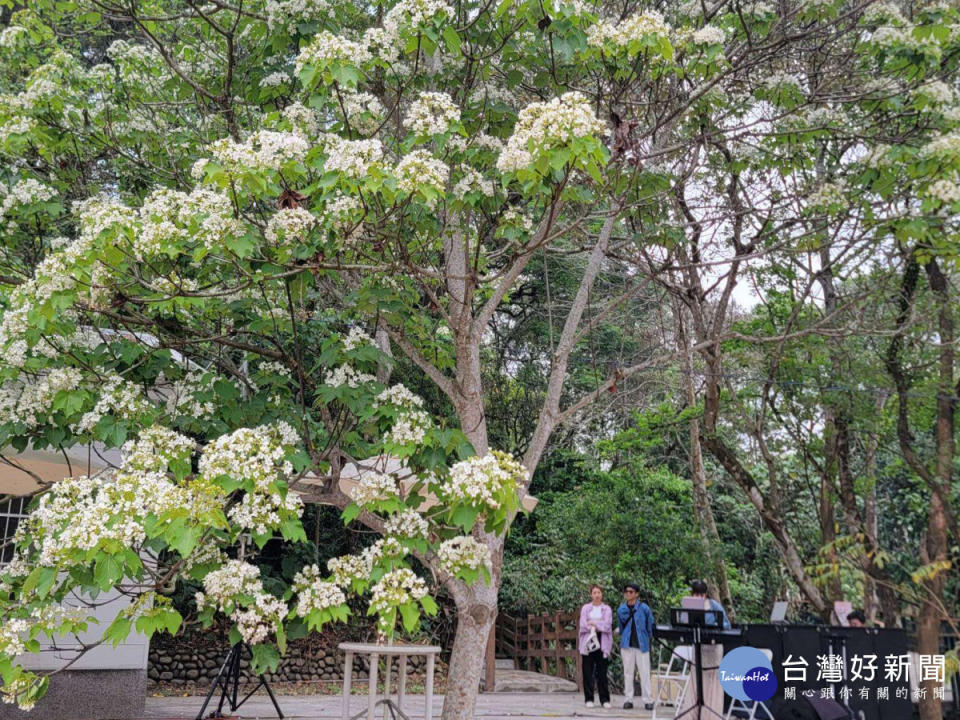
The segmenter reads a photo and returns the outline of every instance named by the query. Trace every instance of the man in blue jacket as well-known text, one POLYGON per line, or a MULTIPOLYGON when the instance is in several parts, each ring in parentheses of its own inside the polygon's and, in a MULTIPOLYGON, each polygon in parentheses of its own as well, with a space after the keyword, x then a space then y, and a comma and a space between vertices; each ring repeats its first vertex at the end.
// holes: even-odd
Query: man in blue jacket
POLYGON ((620 643, 624 674, 625 709, 633 708, 634 692, 634 674, 639 671, 641 687, 642 699, 646 710, 653 710, 653 701, 651 685, 650 649, 654 620, 652 612, 648 605, 639 599, 640 589, 636 583, 628 583, 623 590, 624 601, 619 607, 617 612, 619 621, 620 643))

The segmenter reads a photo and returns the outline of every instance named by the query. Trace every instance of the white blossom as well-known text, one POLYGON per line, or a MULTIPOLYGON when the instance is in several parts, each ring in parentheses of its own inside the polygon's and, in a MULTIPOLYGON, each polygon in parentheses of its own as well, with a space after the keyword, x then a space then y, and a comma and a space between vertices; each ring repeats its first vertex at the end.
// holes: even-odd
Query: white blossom
POLYGON ((447 132, 452 124, 460 121, 460 110, 447 93, 439 92, 421 92, 419 96, 412 102, 403 121, 403 125, 417 135, 424 136, 439 135, 447 132))
POLYGON ((360 506, 368 505, 378 502, 399 497, 399 488, 396 478, 391 475, 372 471, 363 471, 356 485, 351 489, 350 494, 351 499, 360 506))
POLYGON ((314 611, 324 610, 345 604, 346 596, 337 584, 324 580, 321 576, 318 566, 312 565, 304 568, 296 574, 293 580, 293 589, 297 596, 296 612, 298 616, 305 617, 314 611))
POLYGON ((491 564, 490 552, 488 546, 469 536, 459 536, 443 541, 437 551, 441 568, 447 572, 454 575, 465 569, 478 570, 482 567, 490 568, 491 564))
POLYGON ((926 194, 937 199, 945 205, 952 205, 960 201, 960 185, 950 180, 944 179, 940 179, 930 184, 926 190, 926 194))
POLYGON ((387 517, 384 527, 385 534, 401 538, 426 538, 429 531, 428 521, 414 509, 407 509, 387 517))
POLYGON ((277 211, 269 220, 264 234, 265 238, 272 243, 277 243, 281 241, 303 241, 307 236, 316 223, 316 217, 308 210, 301 207, 284 208, 277 211))
POLYGON ((603 136, 606 126, 597 118, 585 96, 577 92, 569 92, 548 102, 535 102, 521 110, 513 132, 497 161, 497 168, 502 172, 516 171, 534 164, 540 154, 566 145, 574 139, 592 136, 603 136))
POLYGON ((707 25, 693 32, 691 39, 694 44, 701 44, 705 45, 722 44, 726 41, 726 34, 724 30, 715 26, 707 25))
POLYGON ((302 48, 295 62, 295 67, 298 74, 307 66, 312 64, 325 65, 331 64, 352 65, 360 64, 369 60, 371 56, 363 44, 332 33, 324 29, 312 38, 309 44, 302 48))
POLYGON ((430 187, 438 192, 442 193, 449 176, 449 167, 443 162, 425 150, 413 150, 400 160, 394 170, 397 180, 397 187, 401 190, 411 193, 425 187, 430 187))
POLYGON ((329 134, 323 137, 327 157, 325 165, 326 170, 341 173, 347 177, 355 179, 364 179, 371 167, 383 160, 383 150, 382 143, 377 139, 347 140, 335 135, 329 134))
POLYGON ((369 374, 360 372, 348 365, 341 365, 324 375, 324 384, 333 387, 337 387, 346 386, 352 388, 357 388, 364 384, 372 382, 376 382, 376 378, 369 374))
POLYGON ((591 26, 587 32, 588 45, 599 47, 603 47, 607 45, 618 46, 626 46, 635 40, 651 35, 668 38, 671 30, 664 21, 661 13, 652 10, 636 13, 621 21, 615 23, 607 21, 601 21, 591 26))

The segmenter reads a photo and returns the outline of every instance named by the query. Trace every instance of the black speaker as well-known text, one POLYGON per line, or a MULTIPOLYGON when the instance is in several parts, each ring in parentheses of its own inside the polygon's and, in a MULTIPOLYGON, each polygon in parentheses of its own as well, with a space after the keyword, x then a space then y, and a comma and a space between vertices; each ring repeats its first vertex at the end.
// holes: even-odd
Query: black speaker
MULTIPOLYGON (((818 680, 818 656, 831 654, 846 656, 844 667, 845 684, 852 691, 846 702, 857 717, 873 720, 912 720, 913 708, 910 698, 896 698, 896 686, 910 687, 909 681, 893 682, 885 680, 884 663, 886 655, 907 655, 907 638, 904 630, 894 629, 757 624, 740 626, 744 636, 724 645, 725 652, 742 645, 769 650, 772 656, 771 661, 778 680, 778 693, 767 703, 777 719, 784 718, 820 717, 837 713, 839 707, 846 717, 843 698, 838 695, 832 703, 820 698, 821 690, 831 685, 824 680, 818 680), (784 663, 789 657, 793 662, 806 661, 806 681, 791 680, 788 685, 796 688, 796 700, 785 700, 783 691, 786 684, 784 663), (854 656, 876 655, 876 670, 872 681, 851 680, 851 663, 854 656), (889 687, 889 699, 879 700, 877 695, 879 687, 889 687), (864 699, 860 695, 861 688, 867 688, 868 697, 864 699)), ((834 691, 840 693, 840 683, 834 691)))

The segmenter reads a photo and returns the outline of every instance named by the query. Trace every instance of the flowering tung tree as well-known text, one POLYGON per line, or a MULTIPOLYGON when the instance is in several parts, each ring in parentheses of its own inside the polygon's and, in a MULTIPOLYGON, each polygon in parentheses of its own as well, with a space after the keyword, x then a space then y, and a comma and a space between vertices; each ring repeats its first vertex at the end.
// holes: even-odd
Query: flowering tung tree
MULTIPOLYGON (((88 442, 122 450, 123 463, 99 476, 70 479, 51 487, 18 537, 18 557, 1 577, 0 669, 6 699, 28 706, 44 693, 45 681, 15 664, 43 635, 81 631, 89 619, 58 604, 72 589, 91 594, 119 586, 134 602, 102 635, 118 642, 130 631, 176 631, 182 620, 165 595, 184 576, 204 584, 196 605, 204 621, 223 613, 233 625, 232 638, 250 643, 259 668, 274 666, 288 636, 346 618, 348 593, 367 593, 383 633, 412 628, 436 606, 408 560, 415 555, 456 602, 458 617, 443 717, 472 718, 486 643, 496 612, 504 535, 555 428, 657 361, 654 355, 613 371, 580 396, 565 391, 570 355, 613 308, 639 291, 640 282, 593 309, 590 294, 602 269, 648 244, 669 246, 679 229, 670 214, 676 178, 702 180, 703 145, 728 141, 762 148, 765 169, 801 156, 818 125, 781 76, 805 47, 832 47, 837 38, 876 31, 878 20, 838 3, 695 2, 663 8, 616 8, 575 0, 402 0, 370 4, 323 0, 134 2, 41 0, 14 14, 0 38, 0 152, 4 153, 0 446, 56 448, 88 442), (542 251, 580 256, 580 280, 560 320, 536 428, 520 459, 489 447, 480 363, 492 321, 511 304, 532 258, 542 251), (231 553, 239 541, 302 540, 302 500, 330 503, 384 535, 366 552, 302 570, 282 598, 266 592, 254 567, 231 553), (398 354, 430 380, 453 409, 453 423, 389 376, 398 354), (355 491, 345 496, 338 482, 346 465, 361 469, 355 491), (795 122, 791 129, 759 121, 770 108, 795 122)), ((744 155, 727 152, 710 158, 737 167, 744 155)))

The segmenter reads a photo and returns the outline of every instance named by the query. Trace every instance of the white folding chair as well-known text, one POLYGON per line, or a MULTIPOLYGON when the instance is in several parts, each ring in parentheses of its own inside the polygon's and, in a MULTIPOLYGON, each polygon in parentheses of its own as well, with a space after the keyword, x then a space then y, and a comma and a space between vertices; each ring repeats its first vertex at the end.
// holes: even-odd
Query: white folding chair
MULTIPOLYGON (((758 720, 757 712, 762 709, 764 714, 759 716, 759 720, 770 720, 774 717, 772 713, 763 701, 755 701, 745 702, 733 697, 729 708, 725 716, 726 720, 730 720, 735 710, 747 712, 746 720, 758 720)), ((773 653, 770 649, 759 648, 767 657, 768 661, 772 661, 773 653)), ((745 716, 737 715, 738 719, 745 716)))
POLYGON ((658 663, 658 671, 655 676, 657 684, 657 691, 651 716, 651 720, 657 720, 657 712, 660 707, 670 707, 671 711, 668 717, 672 717, 675 713, 675 708, 680 706, 688 688, 693 652, 693 646, 677 646, 671 654, 668 663, 658 663))

